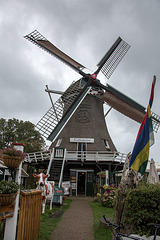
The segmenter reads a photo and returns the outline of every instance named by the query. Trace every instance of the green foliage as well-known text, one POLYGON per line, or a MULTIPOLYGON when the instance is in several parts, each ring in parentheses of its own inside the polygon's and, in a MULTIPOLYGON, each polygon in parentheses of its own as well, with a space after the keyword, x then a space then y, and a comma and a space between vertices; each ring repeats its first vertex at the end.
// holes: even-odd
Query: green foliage
POLYGON ((4 180, 0 181, 0 194, 9 194, 13 193, 13 194, 17 192, 19 187, 20 186, 16 183, 12 181, 2 181, 4 180))
POLYGON ((16 119, 8 119, 8 120, 1 118, 0 121, 0 149, 5 148, 11 146, 12 143, 21 143, 25 144, 25 152, 32 152, 41 151, 44 147, 45 143, 44 140, 38 131, 35 130, 35 125, 28 121, 24 121, 16 119))
POLYGON ((143 183, 139 185, 139 187, 128 191, 127 196, 127 205, 126 218, 128 223, 130 223, 134 224, 134 232, 140 235, 150 235, 154 234, 154 229, 152 229, 147 225, 150 223, 160 223, 160 184, 151 184, 143 183))

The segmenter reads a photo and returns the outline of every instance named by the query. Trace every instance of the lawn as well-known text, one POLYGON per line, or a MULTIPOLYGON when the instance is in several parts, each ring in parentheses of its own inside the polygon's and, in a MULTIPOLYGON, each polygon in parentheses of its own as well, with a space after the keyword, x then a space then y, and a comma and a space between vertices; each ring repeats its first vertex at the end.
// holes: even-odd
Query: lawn
POLYGON ((57 226, 58 222, 61 220, 61 216, 63 212, 64 211, 68 209, 72 200, 68 199, 64 201, 63 200, 63 204, 60 208, 57 204, 57 206, 53 206, 52 210, 49 210, 49 206, 46 206, 45 214, 41 214, 41 219, 40 232, 40 236, 36 239, 39 240, 49 240, 50 236, 54 230, 57 226))
POLYGON ((110 230, 107 230, 107 233, 105 227, 100 224, 100 220, 103 216, 104 215, 108 218, 112 218, 114 215, 114 209, 112 208, 108 208, 104 207, 98 202, 91 201, 90 203, 91 209, 92 207, 93 217, 93 222, 94 232, 94 236, 95 240, 100 240, 98 239, 104 240, 108 239, 108 240, 112 239, 112 234, 110 230), (106 234, 107 234, 107 238, 106 239, 106 234))

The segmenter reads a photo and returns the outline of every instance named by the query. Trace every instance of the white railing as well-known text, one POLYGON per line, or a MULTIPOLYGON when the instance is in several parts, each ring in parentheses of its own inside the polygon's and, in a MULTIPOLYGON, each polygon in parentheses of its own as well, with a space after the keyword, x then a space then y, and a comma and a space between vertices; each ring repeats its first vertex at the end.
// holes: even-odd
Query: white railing
MULTIPOLYGON (((81 162, 88 161, 102 162, 105 161, 113 161, 124 162, 126 159, 127 154, 122 153, 118 152, 104 151, 87 151, 83 152, 73 151, 67 151, 66 154, 66 161, 83 161, 81 162)), ((48 160, 49 162, 52 151, 52 149, 49 150, 41 152, 30 153, 29 152, 24 160, 26 162, 32 163, 30 162, 36 162, 48 160)), ((60 160, 62 160, 61 158, 60 160)))
POLYGON ((75 160, 88 161, 94 161, 98 162, 105 161, 117 161, 124 162, 126 158, 127 154, 117 152, 105 151, 98 151, 100 152, 92 151, 81 152, 73 151, 67 151, 66 158, 66 160, 75 161, 75 160))
POLYGON ((24 162, 30 162, 28 163, 35 162, 49 160, 50 160, 51 152, 52 154, 52 149, 48 149, 50 150, 44 151, 31 153, 27 153, 26 158, 25 156, 24 162))

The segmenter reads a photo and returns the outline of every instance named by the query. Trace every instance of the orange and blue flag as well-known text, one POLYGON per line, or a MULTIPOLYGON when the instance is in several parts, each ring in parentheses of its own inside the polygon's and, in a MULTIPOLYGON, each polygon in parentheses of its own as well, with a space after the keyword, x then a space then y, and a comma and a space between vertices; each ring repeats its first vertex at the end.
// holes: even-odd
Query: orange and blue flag
POLYGON ((154 79, 153 79, 151 91, 150 98, 146 114, 145 115, 140 127, 138 133, 136 140, 131 157, 129 165, 130 168, 136 171, 141 173, 142 177, 144 174, 147 166, 149 155, 149 147, 153 145, 154 141, 153 127, 152 122, 151 109, 153 101, 154 95, 154 89, 156 78, 154 75, 154 79))

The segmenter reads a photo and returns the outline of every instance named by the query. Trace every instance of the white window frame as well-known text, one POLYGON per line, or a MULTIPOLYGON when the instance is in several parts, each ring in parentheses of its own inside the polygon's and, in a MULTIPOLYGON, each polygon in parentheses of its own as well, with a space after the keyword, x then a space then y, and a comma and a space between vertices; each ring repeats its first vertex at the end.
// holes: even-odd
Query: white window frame
POLYGON ((108 141, 109 140, 104 139, 105 146, 107 149, 111 149, 110 148, 108 141))
POLYGON ((56 147, 59 147, 60 146, 62 142, 62 138, 61 138, 57 140, 56 147))

